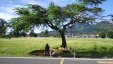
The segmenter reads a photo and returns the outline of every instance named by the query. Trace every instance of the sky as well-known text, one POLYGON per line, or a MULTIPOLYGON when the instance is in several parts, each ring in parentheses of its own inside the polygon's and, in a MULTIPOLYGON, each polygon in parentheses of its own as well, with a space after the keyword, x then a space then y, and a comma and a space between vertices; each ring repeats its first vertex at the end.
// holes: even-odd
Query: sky
MULTIPOLYGON (((68 4, 74 3, 76 0, 0 0, 0 18, 2 18, 6 20, 7 21, 11 19, 11 18, 18 17, 18 15, 16 15, 14 8, 19 7, 25 7, 26 4, 37 4, 42 6, 46 8, 47 8, 49 3, 52 2, 53 2, 57 5, 62 6, 64 6, 68 4)), ((102 8, 105 10, 103 14, 106 15, 113 14, 113 0, 107 0, 102 4, 98 6, 102 8)), ((44 29, 39 30, 41 29, 37 30, 34 32, 38 32, 42 30, 44 29)))

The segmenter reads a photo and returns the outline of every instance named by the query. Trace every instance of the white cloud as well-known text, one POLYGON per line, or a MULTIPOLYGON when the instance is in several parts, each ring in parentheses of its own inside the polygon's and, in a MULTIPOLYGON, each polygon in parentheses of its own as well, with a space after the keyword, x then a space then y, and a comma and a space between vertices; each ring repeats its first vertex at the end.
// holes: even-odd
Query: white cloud
POLYGON ((33 4, 38 4, 36 0, 20 0, 24 3, 33 4))
POLYGON ((7 7, 4 12, 5 12, 9 14, 13 14, 15 11, 14 12, 13 8, 9 8, 7 7))
POLYGON ((15 5, 13 6, 1 7, 0 6, 0 11, 4 13, 10 14, 14 14, 15 10, 13 9, 15 8, 19 5, 15 5))
POLYGON ((46 30, 51 31, 52 31, 52 29, 48 27, 47 28, 39 27, 40 28, 35 28, 34 31, 35 33, 39 33, 46 30))
POLYGON ((24 6, 18 5, 13 5, 14 9, 16 7, 22 7, 24 6))
POLYGON ((14 1, 10 0, 9 3, 12 4, 13 2, 14 1))
POLYGON ((11 5, 4 7, 0 7, 0 18, 2 18, 6 20, 6 21, 11 20, 9 19, 19 16, 17 15, 16 14, 14 8, 19 7, 23 7, 20 5, 11 5))
POLYGON ((6 20, 7 21, 11 19, 12 18, 17 17, 17 15, 13 15, 5 13, 0 13, 0 18, 2 18, 6 20))

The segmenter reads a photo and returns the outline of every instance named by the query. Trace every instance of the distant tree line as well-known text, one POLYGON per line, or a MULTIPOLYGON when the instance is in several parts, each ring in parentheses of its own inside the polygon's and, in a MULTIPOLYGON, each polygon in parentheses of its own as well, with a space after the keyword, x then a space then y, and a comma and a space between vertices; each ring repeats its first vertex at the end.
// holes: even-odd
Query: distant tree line
POLYGON ((104 32, 99 34, 100 38, 113 38, 113 31, 111 32, 104 33, 106 32, 104 32))

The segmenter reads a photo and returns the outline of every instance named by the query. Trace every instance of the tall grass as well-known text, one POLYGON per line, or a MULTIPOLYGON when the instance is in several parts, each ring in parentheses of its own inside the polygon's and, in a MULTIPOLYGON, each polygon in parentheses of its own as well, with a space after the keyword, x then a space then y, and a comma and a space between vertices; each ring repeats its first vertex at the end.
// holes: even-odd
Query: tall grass
MULTIPOLYGON (((48 43, 52 49, 53 48, 60 47, 61 43, 61 39, 59 38, 12 38, 10 39, 0 39, 0 57, 5 56, 30 56, 27 54, 31 51, 40 49, 44 49, 45 44, 48 43)), ((82 54, 87 52, 92 53, 91 51, 95 52, 95 51, 99 53, 99 54, 103 54, 100 52, 103 52, 105 54, 109 54, 107 55, 113 54, 113 39, 109 39, 93 38, 68 38, 66 39, 67 41, 68 46, 72 51, 76 51, 77 54, 78 52, 78 54, 82 52, 82 54)))

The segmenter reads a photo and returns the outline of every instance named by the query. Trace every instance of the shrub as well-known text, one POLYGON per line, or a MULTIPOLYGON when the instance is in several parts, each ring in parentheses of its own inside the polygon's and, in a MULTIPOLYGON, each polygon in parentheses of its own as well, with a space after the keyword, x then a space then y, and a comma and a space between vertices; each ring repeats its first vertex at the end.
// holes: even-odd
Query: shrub
POLYGON ((105 38, 106 36, 106 34, 105 33, 101 33, 99 34, 100 38, 105 38))
POLYGON ((107 35, 109 38, 113 38, 113 32, 108 32, 107 35))
POLYGON ((112 46, 109 50, 109 57, 113 57, 113 48, 112 46))

